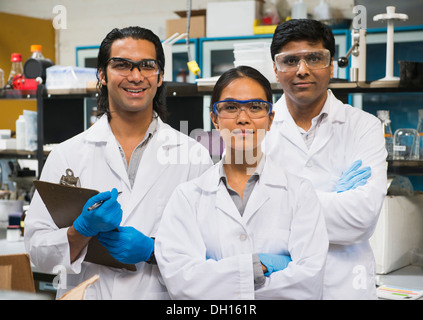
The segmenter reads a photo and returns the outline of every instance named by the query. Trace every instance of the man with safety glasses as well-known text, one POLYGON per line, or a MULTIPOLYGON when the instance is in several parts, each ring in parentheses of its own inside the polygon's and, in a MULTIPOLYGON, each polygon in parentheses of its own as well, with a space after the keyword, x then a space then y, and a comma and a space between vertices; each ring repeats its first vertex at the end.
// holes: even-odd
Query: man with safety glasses
POLYGON ((199 143, 164 123, 166 112, 163 76, 165 61, 162 45, 159 38, 149 30, 138 26, 120 29, 113 29, 102 42, 98 53, 98 84, 101 91, 97 102, 100 118, 86 131, 60 144, 49 154, 40 179, 56 183, 69 167, 78 178, 82 187, 101 191, 98 195, 89 199, 71 226, 59 229, 54 223, 38 194, 34 195, 26 220, 25 243, 32 261, 40 270, 51 273, 58 268, 67 270, 62 276, 57 293, 59 298, 67 291, 96 274, 100 276, 98 281, 87 288, 85 299, 169 299, 166 288, 159 279, 160 275, 154 256, 155 237, 164 207, 176 186, 201 174, 213 164, 208 151, 199 143), (102 254, 99 248, 93 255, 103 255, 105 250, 116 260, 114 265, 84 261, 91 240, 98 240, 104 249, 102 254), (97 209, 89 210, 94 203, 102 203, 97 209))
POLYGON ((386 152, 380 121, 374 116, 345 104, 338 100, 328 88, 329 82, 333 75, 333 59, 335 52, 335 43, 333 34, 329 27, 319 21, 304 19, 294 19, 281 24, 276 28, 271 45, 271 53, 274 63, 275 74, 285 94, 274 104, 275 118, 271 129, 266 139, 266 153, 287 170, 311 180, 322 203, 330 244, 326 267, 323 294, 323 299, 375 299, 375 263, 369 240, 375 228, 386 192, 386 152))

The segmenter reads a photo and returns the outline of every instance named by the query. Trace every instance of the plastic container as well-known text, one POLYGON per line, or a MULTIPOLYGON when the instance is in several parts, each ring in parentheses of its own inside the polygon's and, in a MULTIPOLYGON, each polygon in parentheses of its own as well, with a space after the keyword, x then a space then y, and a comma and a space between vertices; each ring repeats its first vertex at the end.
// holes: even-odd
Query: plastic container
POLYGON ((303 2, 303 0, 297 0, 293 5, 292 7, 291 16, 292 19, 306 19, 307 17, 307 7, 306 3, 303 2))
POLYGON ((20 227, 19 225, 9 225, 7 228, 7 241, 11 242, 15 242, 20 240, 21 236, 21 232, 20 227))
POLYGON ((26 123, 24 115, 20 115, 17 121, 16 122, 16 149, 19 150, 25 150, 26 148, 26 123))

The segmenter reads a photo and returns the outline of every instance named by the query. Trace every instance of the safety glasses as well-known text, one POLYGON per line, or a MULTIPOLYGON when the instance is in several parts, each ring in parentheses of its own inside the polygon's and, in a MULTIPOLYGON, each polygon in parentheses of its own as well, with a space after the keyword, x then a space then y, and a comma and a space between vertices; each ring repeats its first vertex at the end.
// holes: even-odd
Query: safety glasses
POLYGON ((316 49, 314 50, 304 50, 283 52, 275 55, 275 64, 278 71, 283 72, 297 71, 301 61, 305 62, 305 63, 309 69, 322 69, 328 67, 330 64, 330 59, 331 59, 329 50, 325 49, 316 49))
POLYGON ((140 61, 133 61, 125 58, 117 57, 112 57, 107 60, 106 65, 109 64, 110 68, 115 72, 123 76, 129 76, 134 68, 137 68, 140 72, 142 76, 147 77, 151 77, 160 73, 157 61, 153 59, 144 59, 140 61))
POLYGON ((272 104, 266 101, 262 100, 235 100, 230 99, 226 100, 219 101, 213 104, 213 112, 217 115, 222 118, 231 119, 237 118, 241 111, 244 110, 248 115, 251 119, 255 119, 262 118, 270 114, 272 110, 272 104))

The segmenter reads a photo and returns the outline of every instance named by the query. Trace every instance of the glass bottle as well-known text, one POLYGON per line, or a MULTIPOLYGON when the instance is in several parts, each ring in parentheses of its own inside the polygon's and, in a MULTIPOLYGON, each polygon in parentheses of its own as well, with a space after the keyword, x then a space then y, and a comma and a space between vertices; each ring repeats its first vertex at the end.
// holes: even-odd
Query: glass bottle
POLYGON ((385 146, 388 154, 387 159, 388 160, 392 160, 393 158, 393 144, 394 146, 393 140, 393 136, 391 126, 391 122, 388 110, 378 110, 377 113, 378 118, 381 120, 382 124, 383 131, 385 139, 385 146))
POLYGON ((12 53, 11 58, 11 60, 12 64, 10 73, 6 86, 9 88, 13 88, 13 83, 14 79, 18 77, 23 75, 22 55, 19 53, 12 53))
POLYGON ((394 136, 394 160, 418 160, 419 154, 419 145, 418 140, 419 136, 417 130, 413 129, 406 128, 402 128, 395 131, 394 136))
POLYGON ((419 160, 423 160, 423 109, 419 109, 418 112, 418 119, 417 131, 419 135, 418 139, 419 141, 419 160))

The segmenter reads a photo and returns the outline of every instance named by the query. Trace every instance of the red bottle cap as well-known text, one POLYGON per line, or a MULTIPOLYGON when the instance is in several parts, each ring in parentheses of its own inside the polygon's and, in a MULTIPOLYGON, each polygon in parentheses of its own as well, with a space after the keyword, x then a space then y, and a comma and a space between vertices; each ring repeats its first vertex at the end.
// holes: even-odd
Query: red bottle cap
POLYGON ((22 55, 19 53, 12 53, 11 58, 11 62, 21 62, 22 60, 22 55))

